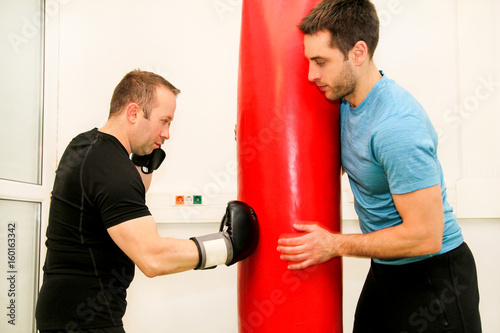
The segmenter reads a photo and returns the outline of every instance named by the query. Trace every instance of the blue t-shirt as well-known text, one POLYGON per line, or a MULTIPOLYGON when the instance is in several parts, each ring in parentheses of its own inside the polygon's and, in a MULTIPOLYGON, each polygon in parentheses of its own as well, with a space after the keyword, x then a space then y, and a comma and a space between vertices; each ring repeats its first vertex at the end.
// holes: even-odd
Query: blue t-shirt
MULTIPOLYGON (((384 75, 373 87, 363 102, 358 107, 351 107, 347 101, 341 100, 341 143, 342 165, 348 175, 362 232, 366 233, 401 224, 402 220, 393 202, 392 194, 403 194, 441 184, 445 224, 442 247, 438 254, 445 253, 459 246, 464 240, 452 208, 447 201, 446 187, 440 163, 437 156, 438 137, 424 109, 407 91, 384 75)), ((392 259, 374 259, 377 263, 392 264, 404 264, 425 259, 434 255, 392 259)))

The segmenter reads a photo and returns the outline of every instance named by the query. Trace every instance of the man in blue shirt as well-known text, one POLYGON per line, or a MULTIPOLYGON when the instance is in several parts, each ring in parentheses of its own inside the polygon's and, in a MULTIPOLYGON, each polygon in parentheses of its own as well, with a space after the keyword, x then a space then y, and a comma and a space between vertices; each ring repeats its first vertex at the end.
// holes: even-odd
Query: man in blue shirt
POLYGON ((408 92, 378 70, 372 58, 378 42, 379 22, 375 8, 369 0, 323 0, 303 19, 299 27, 304 34, 305 55, 309 62, 309 78, 331 100, 341 99, 341 138, 342 166, 349 177, 362 234, 341 234, 329 232, 318 224, 297 224, 293 227, 302 234, 297 237, 284 237, 279 240, 278 250, 282 260, 289 262, 288 269, 297 270, 325 262, 336 256, 352 256, 372 258, 372 263, 355 314, 354 333, 379 332, 482 332, 478 308, 479 298, 476 269, 472 253, 464 242, 461 230, 448 202, 442 169, 437 154, 437 135, 424 109, 408 92))

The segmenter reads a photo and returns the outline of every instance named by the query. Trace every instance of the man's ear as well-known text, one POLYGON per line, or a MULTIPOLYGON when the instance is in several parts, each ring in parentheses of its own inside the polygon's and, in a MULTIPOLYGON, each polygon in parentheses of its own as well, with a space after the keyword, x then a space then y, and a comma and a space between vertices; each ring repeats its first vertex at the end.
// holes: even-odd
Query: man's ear
POLYGON ((140 111, 140 107, 138 104, 134 103, 129 103, 131 104, 128 104, 125 110, 125 114, 129 122, 134 123, 137 121, 139 112, 140 111))
POLYGON ((352 59, 353 63, 355 66, 359 66, 363 64, 369 57, 368 47, 367 46, 366 42, 362 41, 358 41, 350 51, 350 58, 352 59))

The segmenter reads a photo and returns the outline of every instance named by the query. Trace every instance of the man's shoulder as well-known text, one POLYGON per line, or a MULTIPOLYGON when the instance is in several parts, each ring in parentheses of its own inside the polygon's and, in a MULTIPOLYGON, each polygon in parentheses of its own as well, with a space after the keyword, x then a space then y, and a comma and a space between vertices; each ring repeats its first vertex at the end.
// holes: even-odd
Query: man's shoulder
POLYGON ((77 143, 90 143, 94 141, 98 136, 98 132, 97 128, 94 128, 90 130, 79 134, 74 137, 71 142, 72 144, 77 143))

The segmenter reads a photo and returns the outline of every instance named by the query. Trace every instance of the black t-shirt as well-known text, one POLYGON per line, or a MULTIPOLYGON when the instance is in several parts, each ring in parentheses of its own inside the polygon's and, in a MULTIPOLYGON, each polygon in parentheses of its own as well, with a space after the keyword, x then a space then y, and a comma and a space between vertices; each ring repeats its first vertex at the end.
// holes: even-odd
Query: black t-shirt
POLYGON ((132 219, 151 215, 145 203, 145 188, 141 178, 123 145, 114 137, 94 129, 74 138, 65 150, 57 170, 51 201, 46 243, 47 253, 44 268, 44 279, 38 299, 36 315, 38 329, 43 330, 61 329, 70 330, 117 326, 121 326, 126 306, 126 290, 133 278, 135 265, 113 241, 107 232, 107 228, 132 219))

